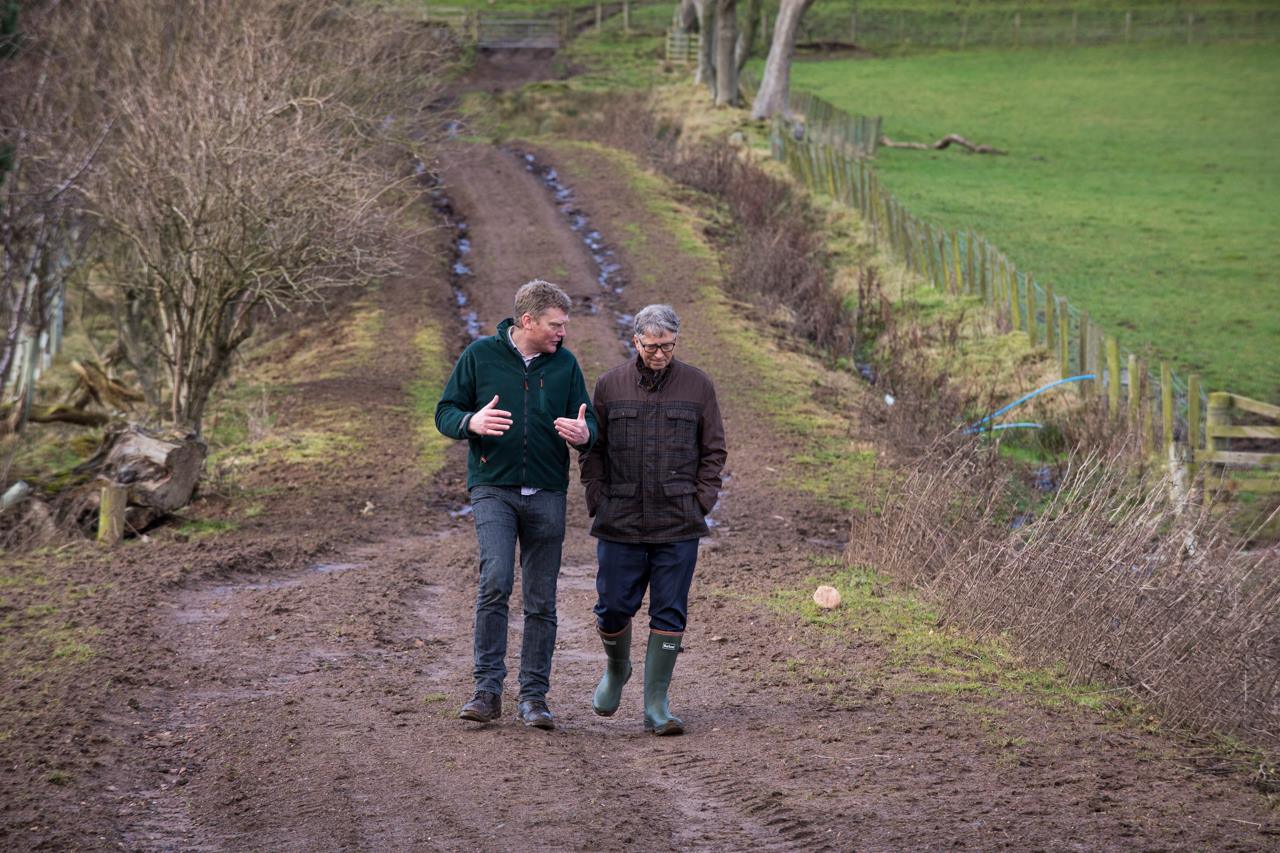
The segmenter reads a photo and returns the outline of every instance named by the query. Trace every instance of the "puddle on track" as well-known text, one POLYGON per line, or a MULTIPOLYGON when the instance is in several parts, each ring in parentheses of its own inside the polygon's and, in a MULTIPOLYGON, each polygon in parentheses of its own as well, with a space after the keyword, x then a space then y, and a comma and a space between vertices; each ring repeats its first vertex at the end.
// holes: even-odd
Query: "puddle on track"
POLYGON ((453 233, 450 267, 450 282, 460 317, 468 335, 473 341, 483 337, 480 320, 476 311, 470 307, 470 298, 466 289, 467 282, 473 278, 474 274, 468 263, 472 248, 468 223, 457 213, 450 199, 440 186, 434 185, 431 176, 424 170, 415 172, 424 182, 429 184, 428 194, 432 207, 453 233))
MULTIPOLYGON (((572 188, 565 184, 554 167, 539 163, 534 154, 516 149, 508 149, 551 193, 557 208, 567 220, 570 230, 579 236, 588 249, 597 270, 597 281, 602 291, 600 301, 612 312, 619 336, 630 355, 634 357, 635 351, 631 338, 633 315, 626 312, 621 298, 627 283, 615 252, 606 242, 602 234, 591 226, 588 214, 577 203, 572 188)), ((581 308, 585 313, 596 315, 602 310, 596 299, 586 297, 581 308)))

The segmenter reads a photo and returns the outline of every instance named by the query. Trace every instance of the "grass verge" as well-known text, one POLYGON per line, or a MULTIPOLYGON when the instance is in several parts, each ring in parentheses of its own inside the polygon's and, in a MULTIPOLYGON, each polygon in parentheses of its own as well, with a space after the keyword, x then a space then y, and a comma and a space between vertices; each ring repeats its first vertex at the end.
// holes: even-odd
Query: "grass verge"
POLYGON ((415 335, 414 345, 419 357, 419 374, 409 389, 418 445, 420 464, 424 473, 429 477, 435 474, 443 467, 446 452, 453 442, 438 431, 434 424, 434 412, 448 378, 449 362, 441 338, 440 329, 433 324, 429 324, 415 335))
POLYGON ((1047 706, 1075 705, 1095 710, 1125 710, 1134 708, 1121 691, 1092 684, 1073 684, 1063 668, 1027 666, 1006 644, 997 640, 976 640, 942 626, 938 610, 915 596, 898 590, 890 579, 862 566, 849 566, 838 560, 811 558, 816 573, 797 586, 776 590, 763 601, 775 612, 796 619, 847 646, 871 643, 888 652, 877 678, 891 680, 893 689, 939 695, 961 694, 994 697, 1010 694, 1028 696, 1047 706), (813 589, 822 584, 833 586, 841 595, 841 605, 834 609, 824 610, 813 601, 813 589))

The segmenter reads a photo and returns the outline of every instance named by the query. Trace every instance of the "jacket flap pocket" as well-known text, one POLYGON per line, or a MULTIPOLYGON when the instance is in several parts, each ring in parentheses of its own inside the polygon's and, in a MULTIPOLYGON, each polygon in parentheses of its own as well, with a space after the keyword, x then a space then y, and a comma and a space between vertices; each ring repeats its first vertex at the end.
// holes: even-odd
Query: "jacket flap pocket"
POLYGON ((686 421, 697 421, 697 415, 694 411, 687 409, 673 409, 665 409, 665 413, 668 418, 686 421))
POLYGON ((633 418, 638 417, 638 408, 610 408, 608 411, 608 420, 612 421, 621 418, 633 418))
POLYGON ((663 483, 663 491, 666 496, 674 496, 692 494, 696 492, 696 484, 688 481, 663 483))
POLYGON ((611 497, 632 497, 636 494, 637 484, 633 483, 613 483, 606 486, 606 493, 611 497))

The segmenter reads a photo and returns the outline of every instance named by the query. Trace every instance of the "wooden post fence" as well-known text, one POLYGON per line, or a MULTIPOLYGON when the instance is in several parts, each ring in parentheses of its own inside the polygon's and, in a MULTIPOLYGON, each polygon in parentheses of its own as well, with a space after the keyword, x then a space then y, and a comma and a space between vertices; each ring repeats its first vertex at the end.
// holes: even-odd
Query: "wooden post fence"
MULTIPOLYGON (((798 92, 792 102, 807 115, 805 139, 795 139, 786 120, 775 120, 770 137, 772 154, 804 185, 860 211, 876 247, 892 252, 909 273, 910 288, 921 280, 947 293, 980 299, 993 310, 999 330, 1025 331, 1032 350, 1044 347, 1057 361, 1062 378, 1083 374, 1094 377, 1077 383, 1082 399, 1105 409, 1113 420, 1124 418, 1141 439, 1143 453, 1158 452, 1170 464, 1186 464, 1191 477, 1202 474, 1209 490, 1224 485, 1234 490, 1280 492, 1280 474, 1256 476, 1256 469, 1280 468, 1280 407, 1230 394, 1211 394, 1203 431, 1201 427, 1201 377, 1189 376, 1185 402, 1177 390, 1178 380, 1167 360, 1147 366, 1133 353, 1123 353, 1117 339, 1092 321, 1087 310, 1076 311, 1074 340, 1071 305, 1047 282, 1041 294, 1031 273, 1020 273, 1015 264, 972 228, 946 232, 912 215, 880 182, 860 143, 863 125, 822 100, 798 92), (1234 437, 1278 442, 1276 452, 1235 451, 1229 445, 1234 437), (1235 476, 1241 466, 1253 467, 1252 476, 1235 476), (1246 415, 1254 421, 1232 422, 1233 413, 1246 415), (1257 425, 1258 418, 1275 420, 1273 425, 1257 425), (1042 321, 1039 300, 1045 300, 1042 321), (1210 465, 1217 479, 1209 478, 1210 465)), ((697 56, 688 35, 669 32, 668 57, 697 56)))

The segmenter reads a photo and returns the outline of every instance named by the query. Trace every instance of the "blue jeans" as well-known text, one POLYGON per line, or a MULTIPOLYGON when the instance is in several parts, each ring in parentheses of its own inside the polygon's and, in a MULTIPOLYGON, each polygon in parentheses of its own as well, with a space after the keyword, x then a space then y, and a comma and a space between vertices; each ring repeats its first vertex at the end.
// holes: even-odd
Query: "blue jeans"
POLYGON ((519 487, 475 486, 470 492, 478 540, 480 566, 474 635, 474 676, 477 689, 500 694, 507 671, 505 661, 508 631, 508 601, 514 586, 515 547, 519 541, 524 622, 519 679, 520 699, 546 698, 557 628, 556 593, 565 527, 565 493, 543 490, 528 496, 521 495, 519 487))
POLYGON ((650 629, 671 633, 683 633, 686 627, 688 597, 698 553, 699 538, 671 543, 624 543, 599 539, 597 547, 599 567, 597 577, 598 600, 594 609, 599 629, 608 635, 623 630, 640 607, 647 587, 649 591, 650 629))

